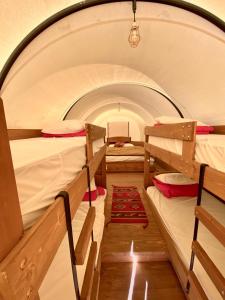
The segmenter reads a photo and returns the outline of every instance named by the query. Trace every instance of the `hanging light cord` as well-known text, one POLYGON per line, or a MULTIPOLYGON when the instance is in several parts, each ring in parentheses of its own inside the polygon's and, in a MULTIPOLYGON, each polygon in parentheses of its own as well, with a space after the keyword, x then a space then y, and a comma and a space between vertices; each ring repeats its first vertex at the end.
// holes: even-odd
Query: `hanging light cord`
POLYGON ((134 17, 134 22, 136 22, 136 0, 133 0, 132 2, 132 6, 134 17))

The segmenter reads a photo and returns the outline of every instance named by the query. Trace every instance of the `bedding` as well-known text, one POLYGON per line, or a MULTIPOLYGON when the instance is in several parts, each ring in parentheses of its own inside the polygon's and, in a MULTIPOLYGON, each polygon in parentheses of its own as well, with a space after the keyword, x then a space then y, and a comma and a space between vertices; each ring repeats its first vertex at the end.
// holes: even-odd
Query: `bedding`
MULTIPOLYGON (((44 280, 39 290, 40 300, 58 300, 65 299, 70 300, 75 299, 75 291, 74 291, 72 274, 69 250, 68 239, 66 234, 48 271, 44 280)), ((103 196, 99 196, 95 202, 94 201, 92 205, 96 207, 96 217, 93 230, 94 234, 94 239, 98 244, 98 252, 103 233, 105 217, 104 216, 105 195, 103 196)), ((77 211, 72 223, 73 228, 74 244, 76 244, 89 208, 89 203, 82 202, 78 210, 77 211)), ((80 290, 81 290, 88 258, 88 252, 86 258, 84 265, 80 266, 77 266, 78 279, 80 290)))
MULTIPOLYGON (((201 163, 205 163, 214 168, 220 171, 225 172, 225 135, 207 134, 209 135, 197 135, 196 137, 195 160, 201 163)), ((180 140, 149 136, 149 143, 156 146, 180 155, 182 154, 182 146, 183 142, 180 140)))
MULTIPOLYGON (((71 182, 81 169, 86 162, 86 155, 85 153, 86 137, 76 137, 74 138, 53 138, 49 139, 43 138, 36 138, 10 141, 10 145, 17 186, 24 227, 25 229, 31 226, 33 223, 54 200, 54 198, 60 190, 65 189, 66 185, 71 182)), ((103 138, 93 143, 94 152, 97 152, 103 145, 103 138)))
POLYGON ((139 161, 143 162, 144 160, 144 156, 106 156, 106 162, 126 162, 139 161))
MULTIPOLYGON (((196 203, 196 198, 184 197, 177 197, 170 201, 164 196, 154 187, 150 187, 146 190, 148 194, 160 215, 165 226, 169 234, 175 243, 179 255, 188 269, 189 267, 191 252, 191 246, 193 237, 194 223, 194 211, 196 203)), ((205 250, 206 249, 209 256, 217 266, 221 273, 225 276, 225 253, 224 248, 218 241, 201 223, 200 225, 198 235, 198 240, 205 250)), ((194 271, 198 278, 209 299, 218 300, 222 299, 219 293, 203 268, 195 258, 194 271)), ((202 206, 204 208, 216 218, 225 227, 225 206, 209 194, 203 191, 202 206)))
POLYGON ((83 121, 75 119, 71 120, 55 121, 44 128, 42 129, 42 133, 46 134, 50 134, 52 135, 57 134, 55 135, 62 134, 66 134, 79 132, 85 129, 85 125, 83 121))

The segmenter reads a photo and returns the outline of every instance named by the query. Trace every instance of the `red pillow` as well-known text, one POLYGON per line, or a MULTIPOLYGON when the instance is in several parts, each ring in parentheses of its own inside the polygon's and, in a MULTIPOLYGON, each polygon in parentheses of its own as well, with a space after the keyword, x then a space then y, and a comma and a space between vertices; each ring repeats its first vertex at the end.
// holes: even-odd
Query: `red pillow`
POLYGON ((73 137, 77 137, 86 136, 86 132, 85 130, 81 130, 81 131, 71 133, 57 134, 46 133, 42 133, 42 137, 48 138, 55 137, 60 138, 73 137))
POLYGON ((197 126, 196 129, 196 134, 208 134, 213 132, 214 131, 214 127, 210 126, 197 126))
POLYGON ((198 183, 193 184, 181 185, 172 184, 164 183, 159 180, 155 178, 153 178, 153 182, 154 184, 157 188, 164 196, 168 198, 177 197, 185 197, 183 196, 189 197, 193 197, 197 196, 198 192, 198 183))
MULTIPOLYGON (((95 201, 96 200, 98 196, 103 195, 105 195, 105 189, 102 187, 97 187, 97 189, 92 191, 91 192, 91 201, 95 201)), ((82 201, 89 201, 89 192, 85 192, 84 196, 82 201)))

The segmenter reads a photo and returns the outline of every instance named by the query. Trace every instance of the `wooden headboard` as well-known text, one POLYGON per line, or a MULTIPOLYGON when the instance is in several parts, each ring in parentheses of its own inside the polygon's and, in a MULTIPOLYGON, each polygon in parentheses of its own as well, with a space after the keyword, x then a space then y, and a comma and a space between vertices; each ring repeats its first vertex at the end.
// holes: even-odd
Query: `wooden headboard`
POLYGON ((107 143, 110 144, 118 142, 129 143, 131 142, 131 137, 117 136, 119 137, 108 137, 107 139, 107 143))

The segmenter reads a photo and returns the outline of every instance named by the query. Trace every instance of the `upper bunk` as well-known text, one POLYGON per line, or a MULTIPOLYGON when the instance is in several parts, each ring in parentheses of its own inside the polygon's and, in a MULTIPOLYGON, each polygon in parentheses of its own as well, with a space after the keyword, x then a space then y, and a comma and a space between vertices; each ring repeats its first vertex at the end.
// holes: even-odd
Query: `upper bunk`
MULTIPOLYGON (((210 192, 224 200, 225 200, 225 166, 224 162, 225 144, 225 126, 214 126, 214 130, 213 133, 198 135, 196 122, 183 122, 185 123, 167 124, 161 124, 154 126, 147 126, 145 129, 146 140, 145 147, 146 155, 154 157, 164 162, 173 168, 183 173, 187 176, 197 181, 198 181, 200 172, 201 164, 206 164, 204 180, 204 188, 210 192)), ((145 185, 149 183, 146 182, 145 185)))

